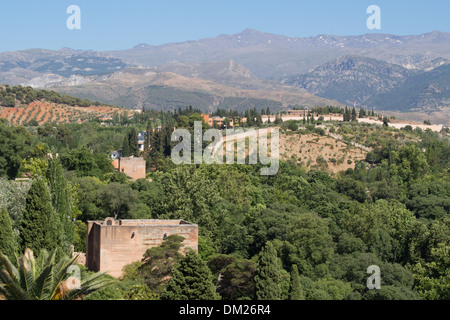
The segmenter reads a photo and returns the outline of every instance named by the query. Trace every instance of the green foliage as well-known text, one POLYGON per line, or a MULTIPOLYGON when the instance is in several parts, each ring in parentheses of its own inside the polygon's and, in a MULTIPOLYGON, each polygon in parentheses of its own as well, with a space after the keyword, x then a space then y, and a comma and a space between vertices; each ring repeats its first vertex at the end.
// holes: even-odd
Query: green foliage
POLYGON ((187 251, 185 258, 181 259, 178 264, 174 269, 172 273, 172 277, 169 282, 165 290, 161 295, 161 300, 218 300, 219 296, 216 292, 211 272, 205 263, 195 251, 187 251))
POLYGON ((23 252, 27 247, 38 254, 42 249, 52 250, 61 246, 63 235, 61 222, 53 207, 50 192, 47 185, 43 179, 38 179, 33 182, 26 198, 26 203, 19 231, 20 237, 20 247, 23 252))
POLYGON ((291 278, 290 290, 289 297, 290 300, 304 300, 305 298, 302 286, 300 279, 300 277, 297 266, 293 265, 292 267, 291 278))
POLYGON ((1 123, 0 124, 0 177, 6 177, 10 179, 16 178, 20 169, 23 160, 29 151, 32 137, 31 134, 22 127, 8 127, 1 123))
POLYGON ((5 208, 1 208, 0 211, 0 253, 2 253, 6 256, 11 260, 13 260, 18 251, 18 247, 17 238, 14 232, 11 218, 5 208))
MULTIPOLYGON (((179 252, 183 245, 184 237, 177 235, 172 235, 165 238, 165 239, 161 246, 148 249, 145 253, 142 261, 136 271, 137 274, 153 293, 161 294, 164 291, 167 285, 168 279, 171 275, 173 269, 183 257, 181 253, 179 252)), ((130 271, 126 277, 130 277, 130 271)))
POLYGON ((250 260, 237 258, 233 256, 219 254, 212 257, 208 263, 208 266, 217 278, 217 292, 221 295, 222 299, 229 300, 250 300, 254 299, 255 288, 254 285, 254 278, 257 265, 254 261, 250 260))
POLYGON ((99 154, 93 155, 91 151, 85 146, 82 146, 75 149, 68 151, 61 155, 61 162, 64 168, 70 171, 74 171, 78 177, 85 177, 87 176, 103 178, 103 174, 112 173, 114 169, 110 161, 106 160, 107 155, 101 155, 99 154))
POLYGON ((431 219, 440 219, 450 214, 450 181, 435 180, 437 181, 415 183, 411 186, 408 192, 408 199, 406 202, 407 208, 414 212, 416 216, 431 219))
MULTIPOLYGON (((110 127, 100 127, 96 122, 34 128, 8 127, 6 123, 0 124, 0 135, 7 142, 0 147, 0 173, 10 179, 27 172, 46 179, 39 192, 29 187, 37 182, 0 179, 0 208, 5 208, 11 217, 14 234, 27 235, 20 230, 30 219, 30 210, 40 219, 60 218, 61 239, 56 246, 74 244, 76 251, 85 251, 86 221, 115 217, 119 219, 183 219, 199 225, 198 258, 189 257, 187 264, 179 252, 181 241, 168 237, 161 247, 150 249, 142 260, 126 267, 124 277, 114 285, 84 298, 131 300, 190 297, 202 299, 206 296, 225 299, 269 299, 272 293, 276 299, 334 300, 351 299, 448 299, 447 257, 450 235, 448 170, 450 149, 445 133, 439 135, 429 131, 399 130, 388 127, 376 127, 352 121, 335 125, 337 133, 373 149, 363 161, 353 161, 356 167, 337 174, 328 173, 325 164, 309 171, 293 163, 280 162, 280 169, 275 176, 260 176, 259 165, 174 165, 169 157, 172 145, 170 138, 174 125, 182 125, 191 131, 194 120, 201 120, 199 108, 189 107, 173 113, 149 111, 133 119, 117 115, 115 124, 110 127), (148 179, 132 181, 112 168, 109 152, 120 149, 133 131, 147 131, 146 148, 143 155, 147 161, 148 179), (381 268, 382 290, 367 290, 367 268, 372 264, 381 268), (194 265, 206 275, 207 283, 202 283, 204 294, 183 289, 193 287, 198 278, 189 273, 194 265), (49 154, 59 155, 59 161, 47 159, 49 154), (71 219, 73 231, 62 226, 71 219), (272 259, 267 258, 267 251, 272 251, 272 259), (19 162, 13 169, 15 156, 19 162), (270 243, 273 251, 265 247, 270 243), (50 190, 43 191, 48 184, 50 190)), ((244 112, 252 125, 258 126, 260 114, 255 109, 244 112)), ((232 118, 240 114, 235 110, 222 109, 215 115, 232 118)), ((29 242, 41 240, 45 232, 29 236, 29 242)), ((307 123, 307 131, 321 134, 316 126, 307 123)), ((51 240, 52 236, 48 233, 44 239, 51 240)))
POLYGON ((281 260, 277 257, 277 253, 272 243, 268 241, 265 246, 258 256, 258 260, 254 278, 255 284, 255 296, 257 300, 281 300, 283 297, 283 291, 281 286, 283 278, 283 270, 281 260))
POLYGON ((59 159, 51 159, 48 163, 47 178, 52 200, 52 204, 59 217, 63 231, 62 236, 62 247, 66 250, 74 243, 75 231, 75 225, 74 221, 79 213, 79 212, 74 202, 72 187, 67 183, 65 178, 63 175, 63 169, 59 159))
POLYGON ((57 250, 53 250, 51 254, 46 250, 42 250, 37 258, 34 258, 34 252, 28 249, 24 253, 18 260, 16 264, 11 262, 6 256, 0 253, 0 259, 2 267, 0 271, 0 293, 4 295, 7 300, 74 300, 90 294, 96 291, 111 285, 114 281, 103 277, 103 273, 95 273, 87 277, 81 278, 78 286, 70 290, 64 291, 62 285, 71 275, 68 271, 70 266, 75 266, 76 258, 71 258, 64 256, 58 259, 56 254, 57 250))
POLYGON ((312 213, 305 213, 298 218, 293 224, 287 236, 289 254, 289 261, 293 264, 297 265, 301 274, 314 278, 325 276, 328 272, 328 267, 334 251, 334 246, 329 230, 327 220, 321 218, 317 215, 312 213))
POLYGON ((431 262, 426 263, 423 265, 419 263, 413 268, 416 285, 416 289, 422 297, 428 300, 450 300, 450 246, 440 243, 437 248, 433 248, 431 254, 431 262))
POLYGON ((15 86, 8 89, 2 86, 0 86, 1 105, 8 107, 14 107, 16 103, 15 100, 28 104, 36 100, 43 100, 60 104, 65 104, 73 106, 88 107, 92 105, 99 105, 99 102, 92 102, 86 99, 82 99, 60 94, 54 91, 42 90, 36 90, 30 87, 24 87, 20 86, 15 86))
POLYGON ((122 149, 122 153, 123 157, 128 157, 133 156, 138 157, 139 155, 138 136, 135 128, 133 127, 132 127, 125 137, 123 142, 122 149))

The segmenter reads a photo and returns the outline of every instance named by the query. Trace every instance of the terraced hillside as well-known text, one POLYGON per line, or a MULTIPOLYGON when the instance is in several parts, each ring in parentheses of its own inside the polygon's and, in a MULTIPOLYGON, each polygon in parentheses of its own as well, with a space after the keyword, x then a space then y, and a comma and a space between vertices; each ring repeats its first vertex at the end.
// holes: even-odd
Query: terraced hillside
POLYGON ((46 102, 35 101, 27 105, 18 107, 0 107, 0 118, 4 118, 14 125, 21 125, 28 124, 31 122, 40 125, 47 123, 81 123, 95 118, 112 116, 116 113, 123 113, 123 109, 111 107, 91 106, 87 108, 81 107, 77 107, 46 102))

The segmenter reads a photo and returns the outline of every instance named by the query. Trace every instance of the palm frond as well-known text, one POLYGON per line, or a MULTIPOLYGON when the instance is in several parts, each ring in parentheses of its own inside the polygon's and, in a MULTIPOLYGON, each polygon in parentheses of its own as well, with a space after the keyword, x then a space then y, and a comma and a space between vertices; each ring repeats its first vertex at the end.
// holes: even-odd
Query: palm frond
POLYGON ((28 300, 31 298, 30 297, 26 291, 21 287, 18 284, 5 270, 0 270, 0 274, 1 288, 0 292, 6 297, 10 300, 28 300))
POLYGON ((108 287, 118 282, 117 280, 106 277, 104 272, 97 272, 87 277, 82 280, 80 289, 72 290, 67 293, 64 297, 65 300, 73 300, 87 295, 94 292, 108 287))
POLYGON ((72 275, 68 273, 70 266, 75 266, 78 256, 71 258, 65 256, 56 261, 56 250, 49 254, 46 250, 42 250, 39 256, 35 259, 31 250, 27 249, 24 254, 18 260, 17 267, 12 264, 6 256, 0 253, 0 262, 2 266, 0 270, 0 291, 7 299, 14 300, 53 300, 60 299, 71 300, 79 298, 98 290, 105 288, 110 285, 114 284, 116 280, 105 276, 105 273, 98 273, 92 274, 82 280, 80 288, 69 290, 73 288, 65 288, 68 284, 66 280, 72 275))
POLYGON ((18 281, 19 277, 19 272, 17 268, 13 265, 7 256, 0 252, 0 265, 4 265, 2 266, 4 267, 6 272, 8 273, 11 278, 17 281, 18 281))
POLYGON ((50 289, 54 286, 53 275, 53 265, 49 265, 43 269, 37 278, 35 282, 35 284, 33 292, 37 300, 49 300, 50 298, 51 292, 54 290, 50 289))
POLYGON ((53 283, 47 288, 49 292, 49 296, 50 296, 52 300, 58 298, 55 298, 57 295, 60 288, 59 287, 63 282, 67 280, 70 276, 67 272, 67 271, 71 265, 73 265, 76 260, 75 258, 71 260, 67 257, 65 257, 56 264, 53 269, 52 275, 53 279, 53 283))

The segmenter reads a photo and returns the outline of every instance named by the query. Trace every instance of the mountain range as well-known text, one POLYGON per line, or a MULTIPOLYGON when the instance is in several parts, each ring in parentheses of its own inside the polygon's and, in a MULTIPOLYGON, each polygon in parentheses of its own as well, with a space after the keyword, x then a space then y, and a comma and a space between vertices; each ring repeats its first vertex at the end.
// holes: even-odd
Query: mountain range
POLYGON ((64 48, 56 51, 39 49, 0 53, 0 83, 29 85, 39 88, 51 88, 57 91, 127 107, 162 108, 173 108, 194 103, 206 111, 222 107, 241 109, 256 107, 266 104, 279 110, 294 106, 344 105, 372 107, 378 110, 425 113, 448 124, 450 109, 449 93, 450 34, 436 31, 420 35, 403 36, 384 34, 370 34, 355 36, 319 35, 315 37, 297 38, 261 32, 251 29, 246 29, 240 33, 232 35, 222 35, 212 38, 160 45, 140 44, 127 50, 98 52, 64 48))

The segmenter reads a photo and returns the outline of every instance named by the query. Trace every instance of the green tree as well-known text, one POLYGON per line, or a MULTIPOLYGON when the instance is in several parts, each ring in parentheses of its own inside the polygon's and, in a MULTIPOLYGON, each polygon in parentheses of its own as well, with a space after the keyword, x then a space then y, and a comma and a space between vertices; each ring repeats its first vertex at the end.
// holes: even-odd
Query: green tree
POLYGON ((313 278, 320 278, 327 275, 330 262, 334 252, 334 244, 331 236, 329 232, 328 220, 321 218, 316 213, 305 213, 298 218, 289 228, 289 232, 287 238, 288 243, 292 244, 291 252, 289 256, 290 263, 297 265, 301 274, 313 278))
POLYGON ((77 148, 66 152, 61 155, 61 162, 65 169, 71 171, 75 171, 77 176, 81 177, 88 176, 99 176, 100 172, 92 154, 88 147, 84 146, 81 146, 77 148))
POLYGON ((22 251, 29 247, 34 252, 39 253, 42 249, 51 250, 60 246, 63 238, 61 222, 53 207, 49 190, 46 183, 43 179, 38 179, 33 182, 26 198, 26 203, 22 221, 19 229, 20 239, 20 243, 22 251))
POLYGON ((441 243, 437 247, 432 249, 431 257, 433 261, 422 264, 420 263, 416 264, 413 269, 415 281, 415 288, 424 299, 431 300, 450 300, 450 246, 441 243))
POLYGON ((189 126, 189 117, 185 116, 186 115, 182 115, 180 116, 179 117, 177 122, 178 126, 179 127, 184 128, 188 128, 189 126))
POLYGON ((129 142, 129 139, 128 134, 124 137, 122 147, 122 156, 125 157, 130 157, 132 154, 129 142))
POLYGON ((17 238, 14 233, 12 225, 12 221, 8 213, 5 208, 1 208, 0 211, 0 252, 7 256, 11 260, 13 260, 18 249, 17 242, 17 238))
POLYGON ((64 177, 62 165, 58 159, 51 159, 48 163, 47 178, 53 206, 60 219, 63 231, 62 247, 66 250, 74 243, 74 239, 75 225, 74 221, 79 212, 75 205, 72 193, 72 189, 64 177))
POLYGON ((254 285, 254 279, 256 268, 256 263, 252 261, 244 259, 236 259, 226 266, 220 273, 217 290, 219 292, 223 299, 228 300, 249 299, 253 299, 255 290, 254 285))
POLYGON ((186 253, 185 258, 181 260, 172 272, 172 276, 165 290, 161 295, 161 300, 218 300, 219 296, 214 285, 211 271, 206 264, 195 251, 190 251, 186 253))
POLYGON ((164 239, 164 241, 161 246, 151 248, 146 251, 141 264, 137 269, 137 273, 142 281, 149 287, 152 292, 159 294, 163 292, 167 285, 168 279, 171 275, 173 269, 184 256, 179 252, 181 247, 183 246, 184 237, 177 235, 170 235, 164 239))
POLYGON ((290 292, 289 296, 290 300, 304 300, 305 298, 298 270, 297 265, 292 265, 291 277, 290 292))
POLYGON ((0 176, 12 179, 16 178, 19 172, 23 160, 29 151, 31 142, 31 135, 24 127, 8 127, 0 123, 0 176))
POLYGON ((139 155, 139 154, 138 135, 136 129, 133 127, 132 127, 128 134, 128 138, 130 151, 130 155, 133 156, 138 157, 139 155))
POLYGON ((282 289, 281 285, 282 279, 282 267, 280 259, 277 257, 277 253, 272 243, 268 241, 265 246, 258 256, 257 269, 256 267, 254 282, 255 280, 255 295, 257 300, 282 300, 282 289))

